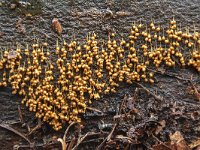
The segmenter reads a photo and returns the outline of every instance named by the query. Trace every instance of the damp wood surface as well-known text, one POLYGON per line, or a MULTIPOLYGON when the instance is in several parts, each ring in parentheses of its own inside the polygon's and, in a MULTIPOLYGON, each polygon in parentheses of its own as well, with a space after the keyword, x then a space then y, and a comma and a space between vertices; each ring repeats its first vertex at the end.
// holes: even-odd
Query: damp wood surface
MULTIPOLYGON (((151 85, 146 83, 134 83, 131 85, 122 84, 117 93, 103 96, 100 100, 93 102, 90 109, 82 117, 82 125, 77 125, 72 126, 67 134, 66 140, 68 148, 73 147, 80 149, 93 149, 100 148, 111 149, 148 149, 152 148, 157 149, 172 145, 166 142, 170 142, 170 135, 180 131, 188 145, 193 144, 200 138, 200 103, 195 95, 195 89, 200 92, 200 77, 198 72, 189 68, 176 68, 159 70, 155 74, 155 84, 151 85), (78 145, 77 139, 87 134, 89 132, 93 132, 91 133, 78 145), (186 79, 192 80, 190 82, 186 79)), ((102 0, 94 1, 74 0, 68 1, 62 0, 58 1, 54 0, 47 0, 22 2, 13 9, 10 5, 16 3, 0 0, 0 47, 16 48, 16 43, 20 43, 23 47, 27 43, 33 42, 34 38, 39 38, 44 41, 48 40, 50 46, 54 47, 56 39, 65 39, 70 40, 75 38, 82 42, 88 33, 94 31, 100 38, 106 38, 109 32, 116 32, 117 36, 121 37, 126 36, 133 22, 141 20, 146 23, 150 23, 152 18, 158 23, 166 27, 168 22, 174 15, 178 23, 185 27, 192 27, 195 25, 197 29, 200 29, 200 4, 198 0, 172 0, 168 1, 158 0, 154 1, 148 0, 137 1, 125 0, 102 0), (52 29, 52 18, 58 18, 62 25, 62 35, 57 35, 52 29)), ((57 132, 52 129, 47 124, 37 125, 41 122, 34 118, 34 114, 30 113, 26 108, 21 106, 21 97, 13 95, 10 88, 0 88, 0 121, 2 126, 0 128, 0 145, 1 149, 11 149, 15 148, 24 149, 61 149, 61 144, 56 140, 62 137, 68 125, 64 126, 62 130, 57 132), (18 132, 25 136, 31 143, 18 134, 18 132), (11 132, 10 128, 14 129, 11 132)))

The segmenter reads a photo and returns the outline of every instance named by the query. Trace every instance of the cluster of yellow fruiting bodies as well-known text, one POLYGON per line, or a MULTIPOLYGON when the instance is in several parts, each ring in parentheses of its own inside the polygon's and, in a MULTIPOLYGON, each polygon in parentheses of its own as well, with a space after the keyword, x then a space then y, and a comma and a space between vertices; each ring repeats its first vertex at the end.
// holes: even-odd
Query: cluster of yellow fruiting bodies
POLYGON ((0 86, 11 86, 14 94, 18 94, 23 96, 22 104, 25 104, 31 111, 35 112, 37 118, 41 118, 52 126, 56 130, 62 129, 62 123, 71 121, 80 122, 80 114, 85 113, 87 106, 94 99, 99 99, 102 94, 115 93, 120 82, 125 82, 130 84, 134 81, 141 81, 154 83, 154 74, 146 69, 153 66, 156 69, 160 67, 189 66, 193 66, 200 73, 200 35, 197 31, 189 32, 189 29, 183 31, 177 27, 176 21, 172 19, 169 24, 169 27, 164 29, 159 25, 155 25, 153 21, 149 26, 134 23, 128 37, 120 40, 116 38, 114 33, 110 34, 107 41, 103 40, 98 40, 96 33, 89 33, 85 42, 80 45, 75 40, 68 43, 64 42, 60 46, 57 40, 55 50, 48 51, 48 43, 39 44, 39 42, 35 42, 29 49, 28 44, 24 51, 18 45, 15 51, 7 50, 1 51, 0 68, 0 86))

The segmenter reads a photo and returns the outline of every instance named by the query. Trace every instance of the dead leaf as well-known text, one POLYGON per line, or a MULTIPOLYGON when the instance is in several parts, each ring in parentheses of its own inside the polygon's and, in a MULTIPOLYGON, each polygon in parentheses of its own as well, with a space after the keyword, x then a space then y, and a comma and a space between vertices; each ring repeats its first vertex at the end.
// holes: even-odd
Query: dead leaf
POLYGON ((200 138, 199 138, 196 140, 191 142, 193 143, 189 144, 189 147, 192 149, 198 146, 200 146, 200 138))
POLYGON ((153 150, 190 150, 190 148, 186 145, 187 146, 183 145, 180 145, 180 142, 178 145, 177 143, 165 142, 166 143, 156 144, 158 145, 153 145, 152 149, 153 147, 153 150))
POLYGON ((174 140, 174 142, 178 142, 185 139, 183 137, 180 132, 181 131, 176 131, 174 134, 170 135, 170 139, 173 143, 174 140))
POLYGON ((189 150, 190 149, 184 139, 181 133, 179 132, 181 131, 176 131, 174 134, 170 135, 171 145, 175 145, 176 149, 177 150, 189 150))
POLYGON ((164 129, 166 125, 166 121, 164 120, 163 120, 159 121, 160 126, 159 124, 157 127, 155 133, 157 136, 163 129, 163 127, 164 129))
POLYGON ((54 18, 52 21, 52 26, 54 31, 60 35, 62 32, 62 28, 61 24, 57 18, 54 18))
POLYGON ((175 150, 175 148, 173 144, 172 146, 170 142, 164 142, 166 143, 157 144, 152 146, 153 150, 175 150))
POLYGON ((155 150, 190 150, 190 148, 185 141, 183 137, 179 131, 176 131, 174 134, 170 135, 170 140, 171 140, 170 142, 166 142, 154 145, 153 146, 152 148, 155 150))

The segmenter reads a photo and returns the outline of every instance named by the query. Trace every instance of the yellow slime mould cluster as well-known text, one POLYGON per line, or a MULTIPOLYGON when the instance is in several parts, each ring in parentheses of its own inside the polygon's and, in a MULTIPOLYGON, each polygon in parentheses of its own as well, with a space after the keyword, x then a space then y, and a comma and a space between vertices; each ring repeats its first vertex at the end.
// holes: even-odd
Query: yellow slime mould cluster
POLYGON ((153 21, 148 25, 144 25, 140 23, 134 23, 128 36, 121 39, 116 39, 114 32, 110 34, 107 40, 98 40, 97 36, 94 32, 88 34, 85 42, 80 44, 74 40, 66 44, 64 40, 60 46, 57 40, 55 50, 49 51, 48 43, 42 43, 36 42, 31 46, 27 46, 23 51, 18 44, 16 50, 7 50, 1 51, 0 68, 0 86, 5 87, 12 86, 12 94, 18 94, 23 97, 22 104, 26 105, 30 111, 35 112, 35 116, 50 124, 56 130, 61 129, 64 122, 81 122, 80 114, 83 114, 93 99, 98 100, 103 94, 115 93, 117 88, 122 81, 130 84, 134 81, 138 82, 141 81, 154 83, 154 74, 148 70, 148 67, 157 69, 160 67, 169 67, 180 66, 178 67, 190 66, 194 67, 200 73, 200 35, 195 29, 191 32, 187 29, 183 31, 177 24, 174 18, 169 23, 169 28, 163 28, 159 25, 155 25, 153 21))

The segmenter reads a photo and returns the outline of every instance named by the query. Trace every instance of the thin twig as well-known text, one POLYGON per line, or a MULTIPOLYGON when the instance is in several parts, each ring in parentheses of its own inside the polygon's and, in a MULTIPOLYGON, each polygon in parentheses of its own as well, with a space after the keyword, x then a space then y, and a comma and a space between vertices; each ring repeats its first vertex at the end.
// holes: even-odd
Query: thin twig
POLYGON ((125 95, 119 108, 117 115, 122 113, 123 108, 124 110, 125 104, 126 99, 127 101, 127 96, 125 95))
POLYGON ((73 145, 75 144, 76 138, 74 137, 73 136, 69 144, 67 144, 67 149, 65 150, 72 150, 73 145))
POLYGON ((33 134, 36 130, 40 129, 42 125, 42 123, 41 119, 38 119, 38 125, 37 123, 36 127, 35 127, 27 134, 29 135, 33 134))
MULTIPOLYGON (((42 143, 34 144, 34 147, 46 147, 51 146, 59 143, 56 141, 55 142, 49 143, 42 143)), ((30 148, 30 145, 20 145, 17 144, 13 146, 19 149, 20 148, 24 149, 22 148, 30 148)))
POLYGON ((134 139, 132 139, 129 137, 127 137, 122 135, 118 135, 114 138, 119 139, 126 139, 131 143, 135 142, 132 140, 134 139))
POLYGON ((175 74, 165 72, 163 73, 159 71, 153 70, 148 68, 147 70, 151 71, 152 72, 157 73, 162 75, 166 75, 167 76, 176 78, 180 80, 187 81, 187 82, 191 79, 188 79, 182 78, 175 74))
POLYGON ((103 112, 95 108, 91 107, 88 107, 87 105, 86 109, 97 112, 103 114, 103 112))
MULTIPOLYGON (((66 138, 68 132, 71 126, 74 126, 72 125, 76 124, 76 122, 72 122, 67 128, 65 131, 64 136, 63 134, 63 138, 58 138, 57 141, 59 141, 62 145, 62 150, 66 150, 67 149, 66 138)), ((71 145, 72 141, 72 139, 70 143, 71 145)))
POLYGON ((66 150, 67 146, 67 145, 62 138, 59 138, 56 140, 60 142, 62 146, 62 150, 66 150))
POLYGON ((6 124, 0 124, 0 128, 1 127, 10 131, 18 135, 28 142, 30 145, 31 148, 33 145, 33 143, 24 135, 18 131, 6 124))
POLYGON ((160 144, 171 150, 173 150, 171 148, 161 141, 153 134, 151 134, 153 138, 157 140, 160 144))
POLYGON ((155 98, 157 100, 162 101, 163 99, 159 96, 156 95, 145 87, 141 84, 136 82, 133 82, 139 86, 149 94, 155 98))
MULTIPOLYGON (((96 135, 104 136, 108 134, 108 132, 96 132, 98 133, 93 132, 89 132, 88 136, 98 136, 96 135)), ((89 143, 95 140, 96 140, 100 139, 100 138, 97 139, 93 139, 86 141, 81 142, 84 143, 88 143, 89 141, 89 143)), ((73 140, 69 139, 71 140, 67 140, 66 143, 69 143, 73 140)), ((79 140, 77 138, 74 140, 79 140)), ((102 137, 101 140, 102 139, 103 139, 102 137)), ((69 146, 68 145, 68 147, 69 147, 69 146)))
MULTIPOLYGON (((113 127, 110 133, 109 134, 103 141, 96 149, 96 150, 100 150, 106 142, 110 140, 116 127, 117 127, 118 123, 115 123, 113 126, 113 127)), ((118 114, 121 113, 122 105, 124 105, 124 102, 126 98, 126 96, 125 96, 119 107, 118 107, 116 115, 120 115, 118 114)))
POLYGON ((18 112, 20 121, 23 125, 24 121, 22 113, 20 106, 18 106, 18 112))
POLYGON ((92 142, 99 143, 99 141, 101 141, 105 139, 103 137, 99 137, 99 138, 92 139, 82 142, 82 144, 91 144, 92 142))
POLYGON ((194 94, 198 100, 199 102, 200 100, 200 94, 195 86, 192 81, 192 77, 191 75, 191 80, 188 81, 191 83, 191 84, 194 91, 194 94))
POLYGON ((107 138, 107 140, 108 142, 111 138, 115 129, 117 125, 117 123, 115 123, 110 133, 107 138))
POLYGON ((86 137, 92 135, 97 134, 93 132, 89 132, 87 133, 83 136, 84 137, 79 138, 77 144, 71 149, 73 150, 77 149, 79 145, 83 142, 86 137))
POLYGON ((115 123, 110 133, 104 140, 96 149, 97 150, 101 150, 101 149, 106 142, 110 140, 115 129, 117 125, 117 123, 115 123))
POLYGON ((115 119, 119 119, 120 118, 121 119, 127 117, 131 117, 131 115, 129 114, 122 114, 120 115, 116 115, 112 118, 115 119))
POLYGON ((72 125, 76 124, 76 122, 72 122, 67 128, 65 131, 64 135, 63 136, 63 141, 66 142, 66 136, 71 126, 74 126, 72 125))

